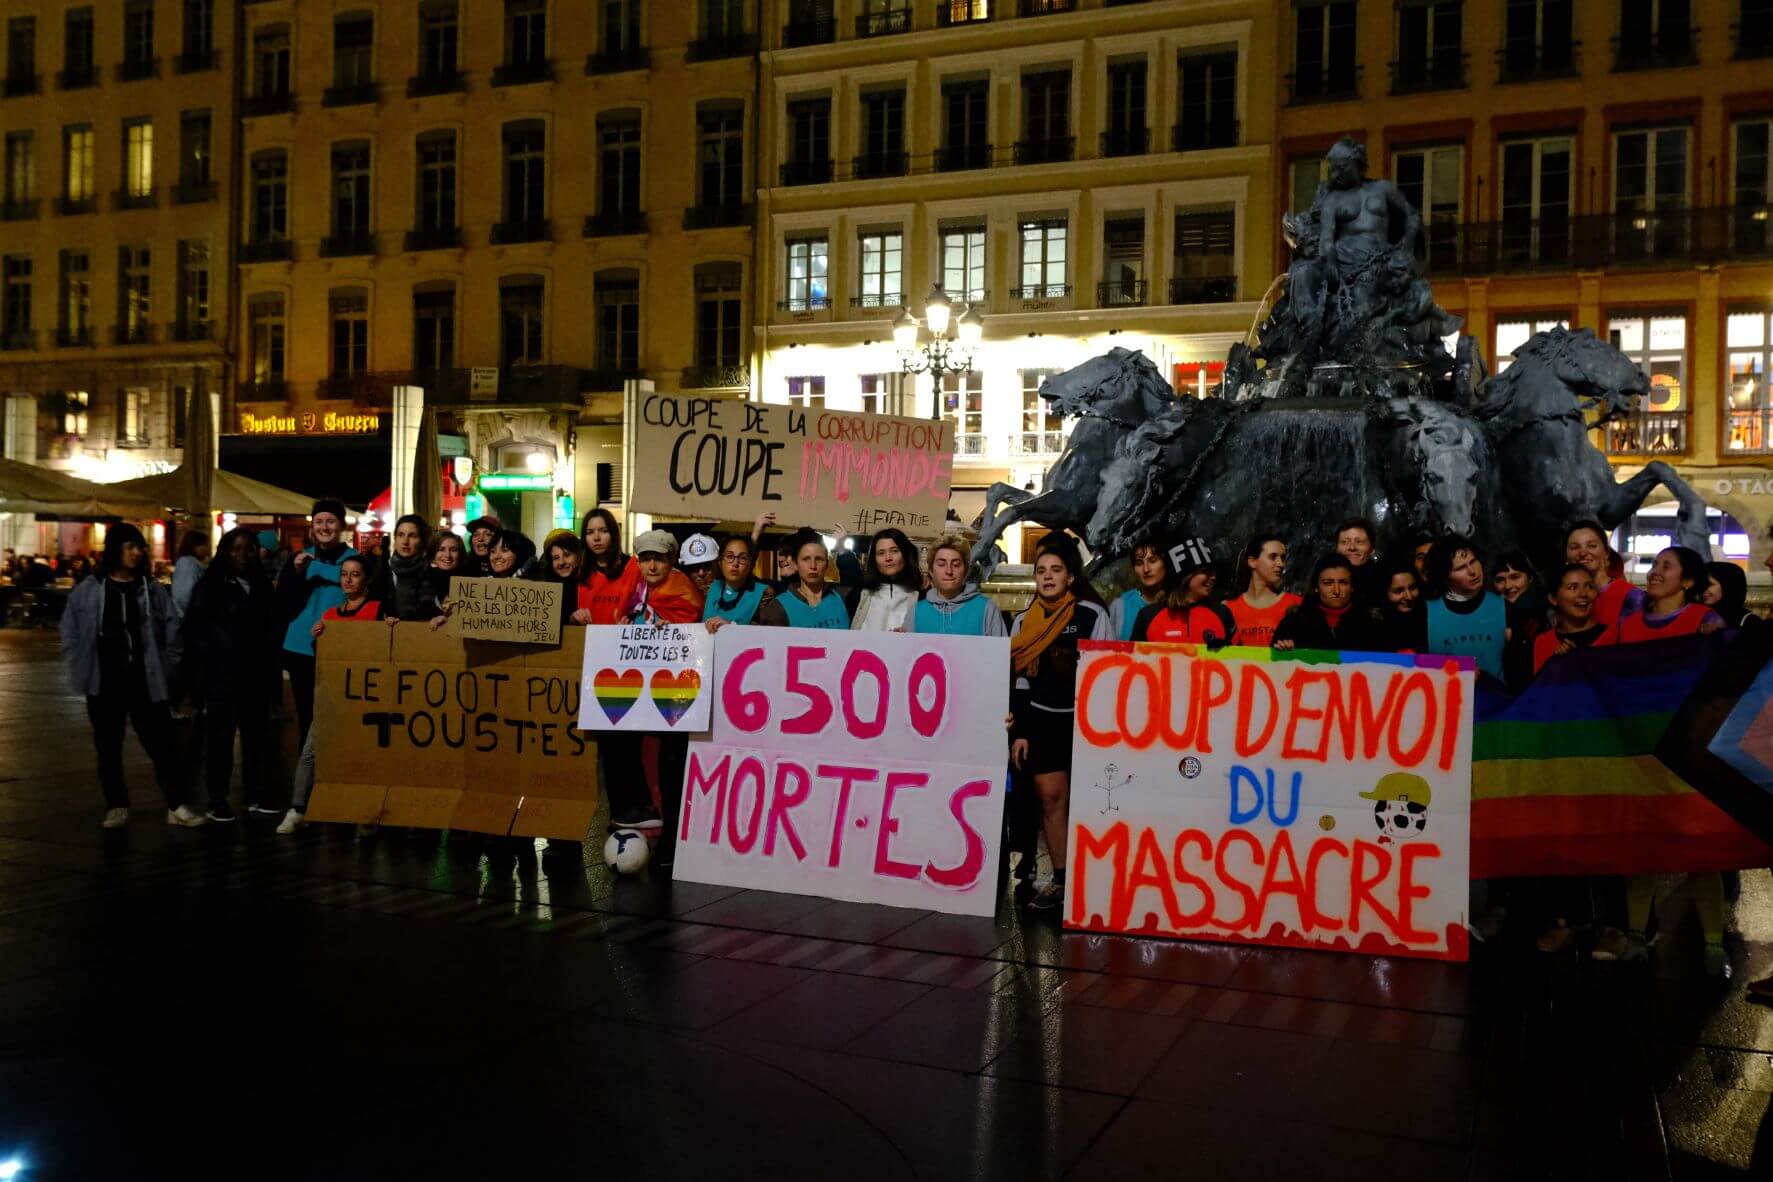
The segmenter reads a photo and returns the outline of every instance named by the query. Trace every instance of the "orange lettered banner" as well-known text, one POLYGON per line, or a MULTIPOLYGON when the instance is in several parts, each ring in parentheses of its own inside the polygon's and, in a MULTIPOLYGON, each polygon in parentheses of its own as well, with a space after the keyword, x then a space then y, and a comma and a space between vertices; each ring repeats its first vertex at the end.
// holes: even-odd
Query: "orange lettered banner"
POLYGON ((1068 928, 1456 960, 1467 957, 1472 732, 1476 669, 1468 658, 1227 648, 1216 652, 1185 645, 1084 642, 1078 672, 1065 921, 1068 928))

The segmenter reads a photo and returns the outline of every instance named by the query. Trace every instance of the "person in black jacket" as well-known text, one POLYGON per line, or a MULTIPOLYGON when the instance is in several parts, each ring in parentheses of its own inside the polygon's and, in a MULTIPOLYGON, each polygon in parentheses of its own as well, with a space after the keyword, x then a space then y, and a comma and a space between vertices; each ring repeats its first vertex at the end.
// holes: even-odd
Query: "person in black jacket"
POLYGON ((1309 582, 1307 599, 1287 615, 1276 628, 1272 644, 1275 649, 1371 651, 1376 643, 1369 617, 1354 607, 1354 568, 1345 557, 1334 553, 1320 558, 1313 567, 1309 582))
POLYGON ((414 620, 426 618, 423 613, 429 581, 426 552, 430 531, 425 519, 415 514, 406 514, 397 519, 392 533, 390 549, 382 569, 388 608, 400 620, 414 620))
POLYGON ((1400 561, 1386 565, 1381 601, 1371 614, 1374 628, 1373 638, 1383 651, 1414 653, 1426 653, 1427 647, 1426 601, 1423 594, 1423 582, 1412 561, 1400 561))
POLYGON ((193 684, 205 708, 204 755, 209 819, 222 823, 237 819, 229 801, 235 732, 240 734, 245 805, 248 812, 273 815, 282 811, 272 800, 271 750, 268 727, 273 697, 282 690, 278 658, 281 620, 276 595, 263 569, 254 532, 241 526, 224 534, 213 560, 194 590, 182 627, 186 648, 194 667, 193 684))

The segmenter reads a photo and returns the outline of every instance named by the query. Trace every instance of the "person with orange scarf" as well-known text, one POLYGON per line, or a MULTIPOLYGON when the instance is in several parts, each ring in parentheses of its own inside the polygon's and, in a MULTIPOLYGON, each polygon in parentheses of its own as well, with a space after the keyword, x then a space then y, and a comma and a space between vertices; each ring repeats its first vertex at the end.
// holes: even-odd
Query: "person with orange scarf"
MULTIPOLYGON (((1034 566, 1035 599, 1014 619, 1011 630, 1012 689, 1011 764, 1031 779, 1040 805, 1040 825, 1053 866, 1053 880, 1035 893, 1029 906, 1043 910, 1059 907, 1063 903, 1069 811, 1072 736, 1075 723, 1075 681, 1079 641, 1111 639, 1109 614, 1083 575, 1081 558, 1074 541, 1065 534, 1049 534, 1038 545, 1034 566)), ((1032 849, 1023 849, 1023 866, 1032 866, 1032 849)))

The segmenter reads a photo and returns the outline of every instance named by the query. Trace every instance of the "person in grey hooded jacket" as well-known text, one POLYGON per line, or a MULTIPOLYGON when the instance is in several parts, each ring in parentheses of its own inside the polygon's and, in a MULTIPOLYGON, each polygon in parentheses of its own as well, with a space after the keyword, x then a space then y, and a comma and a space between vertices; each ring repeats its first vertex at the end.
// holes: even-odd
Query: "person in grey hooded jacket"
POLYGON ((988 636, 1008 636, 1002 613, 993 602, 966 578, 970 561, 965 540, 949 535, 934 543, 929 556, 931 585, 916 604, 911 629, 917 633, 988 636))
POLYGON ((148 547, 139 529, 126 523, 109 528, 99 571, 74 588, 61 621, 61 656, 73 690, 85 696, 93 728, 100 780, 108 808, 104 828, 120 828, 128 822, 128 795, 121 764, 125 722, 132 724, 155 769, 156 778, 167 803, 167 823, 192 828, 207 819, 186 806, 183 772, 169 706, 170 689, 179 659, 180 614, 169 592, 147 575, 148 547))

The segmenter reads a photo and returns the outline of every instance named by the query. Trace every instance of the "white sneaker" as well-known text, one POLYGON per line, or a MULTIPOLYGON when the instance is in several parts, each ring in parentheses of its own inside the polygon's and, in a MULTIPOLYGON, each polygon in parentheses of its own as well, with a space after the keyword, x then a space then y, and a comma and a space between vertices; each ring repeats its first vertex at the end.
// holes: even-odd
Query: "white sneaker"
POLYGON ((167 810, 167 823, 174 826, 189 827, 199 827, 208 823, 209 817, 193 812, 188 806, 180 805, 175 809, 167 810))
POLYGON ((129 820, 129 810, 125 808, 113 808, 108 810, 102 822, 102 829, 116 829, 125 827, 129 820))
POLYGON ((276 828, 275 832, 279 835, 285 835, 294 834, 304 823, 304 815, 296 809, 291 808, 284 815, 282 820, 276 828))

